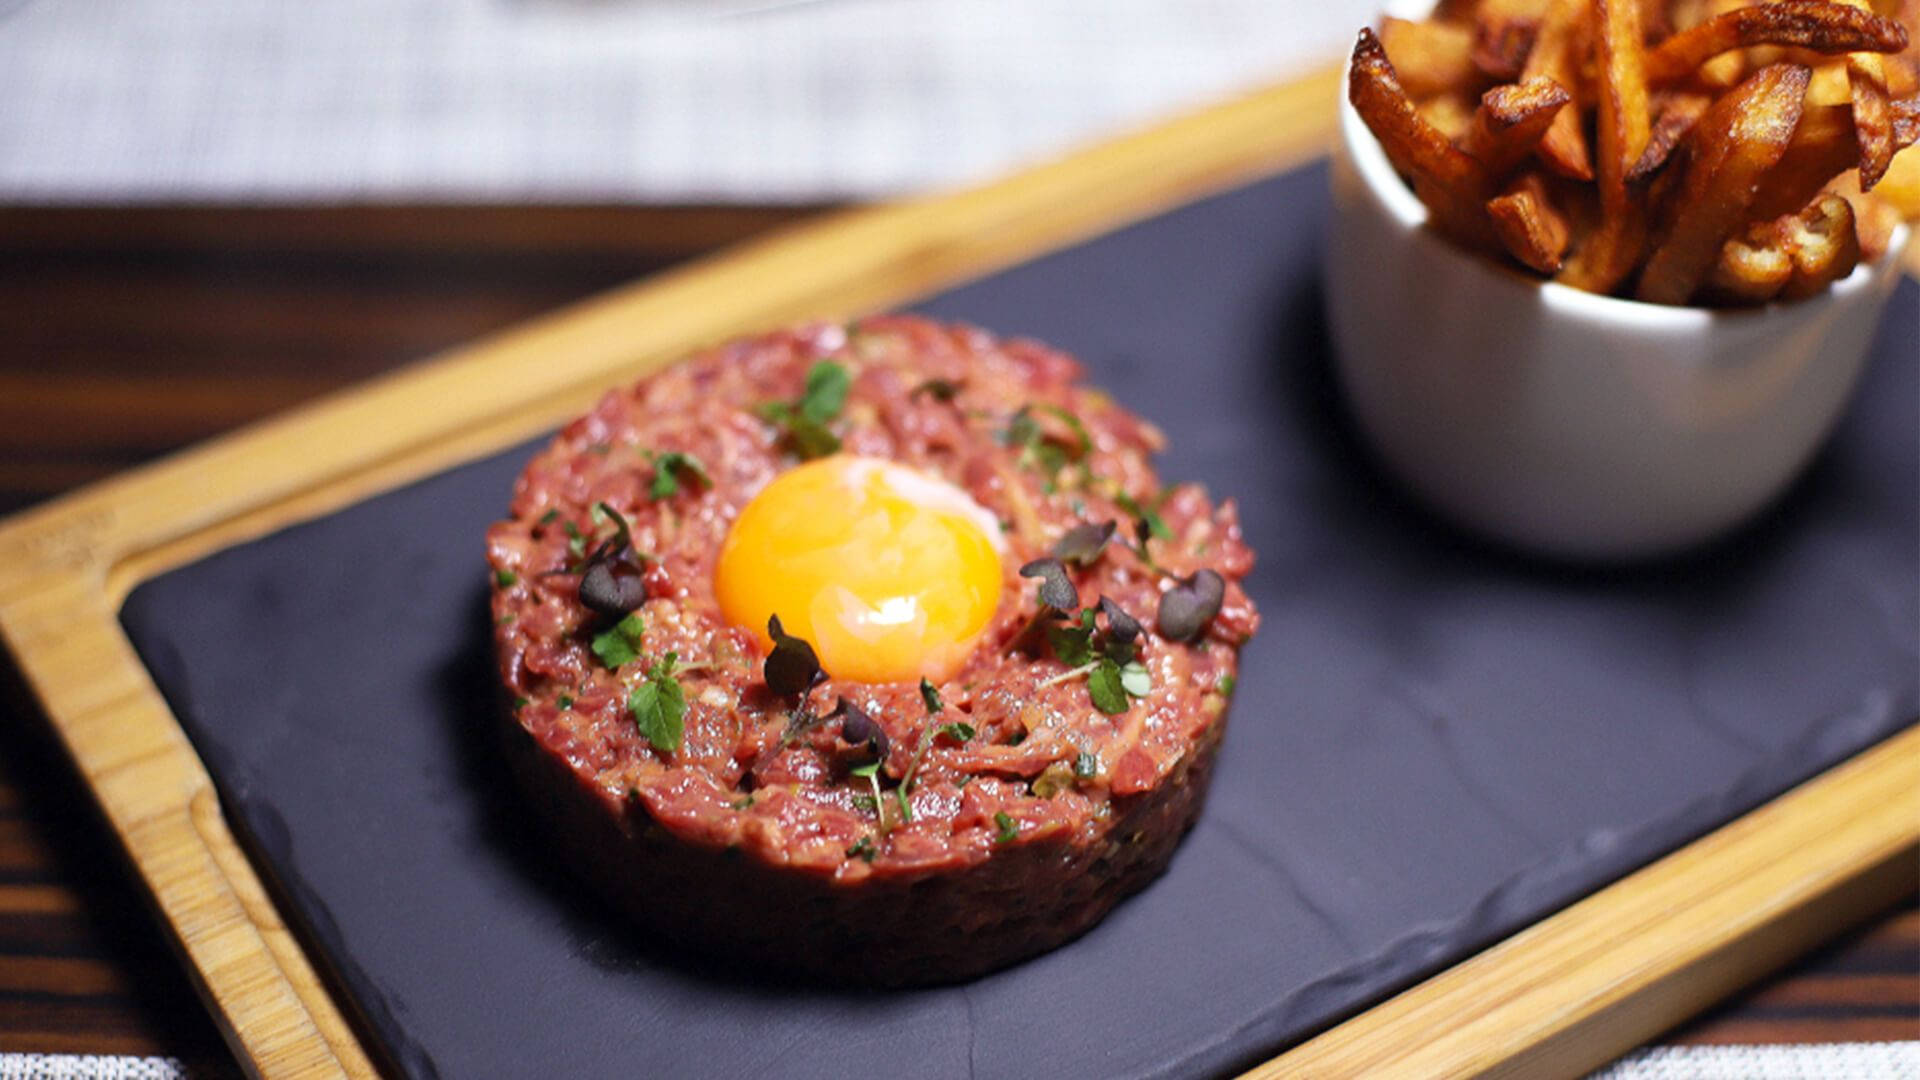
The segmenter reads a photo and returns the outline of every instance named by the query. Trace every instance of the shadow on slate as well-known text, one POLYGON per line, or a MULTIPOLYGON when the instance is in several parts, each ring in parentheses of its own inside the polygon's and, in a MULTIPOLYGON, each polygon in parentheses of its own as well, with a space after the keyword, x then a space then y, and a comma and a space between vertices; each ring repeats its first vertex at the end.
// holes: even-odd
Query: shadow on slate
POLYGON ((1325 170, 1314 167, 1208 200, 926 301, 918 310, 1053 342, 1083 357, 1093 379, 1170 432, 1162 474, 1238 497, 1260 564, 1249 583, 1265 625, 1248 650, 1212 804, 1164 877, 1080 940, 1023 966, 958 987, 883 995, 774 984, 663 952, 579 893, 532 833, 496 756, 480 536, 503 507, 531 443, 169 573, 137 589, 122 612, 128 632, 215 778, 229 815, 312 951, 345 989, 372 1044, 402 1074, 471 1077, 543 1075, 1005 1077, 1193 1076, 1246 1065, 1537 919, 1896 731, 1915 717, 1920 648, 1916 355, 1920 292, 1908 281, 1890 309, 1867 382, 1836 440, 1782 503, 1739 536, 1695 557, 1630 572, 1575 571, 1524 561, 1452 534, 1400 498, 1358 451, 1332 391, 1316 272, 1325 170))

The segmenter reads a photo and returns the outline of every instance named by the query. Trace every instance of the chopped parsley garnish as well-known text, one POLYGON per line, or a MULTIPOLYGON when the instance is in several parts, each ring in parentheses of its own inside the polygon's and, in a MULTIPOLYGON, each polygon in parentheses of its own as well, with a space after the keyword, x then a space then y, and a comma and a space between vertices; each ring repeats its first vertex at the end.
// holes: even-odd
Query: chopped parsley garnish
POLYGON ((804 460, 831 455, 840 448, 840 440, 827 425, 842 412, 851 386, 851 377, 844 366, 831 361, 820 361, 808 371, 802 396, 797 402, 769 402, 760 407, 759 413, 763 419, 782 428, 789 444, 804 460))
POLYGON ((1151 688, 1151 674, 1137 658, 1139 623, 1108 597, 1102 596, 1098 604, 1082 611, 1076 621, 1049 627, 1047 636, 1057 658, 1069 669, 1038 684, 1041 688, 1084 675, 1088 681, 1089 696, 1097 709, 1113 716, 1128 710, 1132 698, 1145 697, 1151 688), (1103 615, 1107 623, 1102 631, 1096 620, 1103 615))
POLYGON ((586 538, 575 524, 570 520, 564 523, 564 529, 568 536, 568 550, 570 555, 576 559, 584 557, 586 550, 586 538))
POLYGON ((944 704, 936 686, 924 677, 920 681, 919 688, 922 699, 929 716, 937 714, 944 709, 944 704))
POLYGON ((634 660, 641 654, 644 623, 638 614, 629 614, 609 628, 595 635, 591 642, 591 650, 607 668, 616 669, 634 660))
POLYGON ((1167 540, 1173 539, 1174 535, 1156 509, 1145 506, 1126 493, 1123 492, 1115 496, 1116 503, 1135 520, 1137 531, 1143 534, 1142 541, 1147 534, 1156 539, 1167 540))
POLYGON ((504 588, 511 587, 517 583, 519 579, 517 574, 510 570, 502 569, 495 572, 495 580, 498 586, 504 588))
POLYGON ((1235 675, 1227 674, 1221 677, 1217 684, 1217 690, 1222 696, 1231 697, 1235 690, 1237 682, 1235 675))
POLYGON ((1186 642, 1198 637, 1220 610, 1224 597, 1224 579, 1215 571, 1203 567, 1179 582, 1162 594, 1156 621, 1158 632, 1169 641, 1186 642))
POLYGON ((544 527, 550 525, 559 519, 560 514, 558 508, 548 509, 537 521, 535 527, 544 527))
POLYGON ((1031 793, 1038 797, 1050 799, 1074 785, 1074 775, 1072 767, 1064 761, 1054 761, 1048 765, 1030 785, 1031 793))
POLYGON ((848 858, 859 857, 870 863, 875 859, 877 853, 873 837, 869 835, 863 837, 844 851, 848 858))
POLYGON ((975 737, 976 731, 971 724, 964 722, 951 722, 942 725, 937 729, 939 733, 947 736, 961 743, 966 743, 975 737))
POLYGON ((1063 437, 1047 431, 1035 415, 1036 405, 1022 406, 1010 419, 1000 434, 1001 444, 1019 450, 1017 462, 1021 467, 1037 469, 1046 479, 1046 489, 1051 492, 1057 486, 1060 472, 1068 465, 1082 462, 1092 450, 1090 433, 1076 415, 1058 405, 1043 403, 1036 407, 1042 412, 1057 419, 1067 428, 1070 435, 1063 437))
POLYGON ((642 736, 653 746, 661 750, 677 751, 682 745, 686 707, 683 689, 673 674, 678 655, 670 651, 648 670, 646 681, 631 692, 627 703, 642 736))
POLYGON ((1098 776, 1100 765, 1098 756, 1091 751, 1081 751, 1076 757, 1073 767, 1074 776, 1083 779, 1088 779, 1098 776))
POLYGON ((652 457, 654 473, 649 490, 650 497, 655 500, 671 497, 679 492, 683 477, 695 487, 711 487, 711 479, 701 461, 692 454, 674 451, 662 453, 652 457))
POLYGON ((570 695, 562 694, 557 697, 557 704, 560 709, 564 710, 571 709, 575 703, 575 699, 570 695))
POLYGON ((995 839, 997 843, 1009 843, 1018 836, 1018 824, 1010 815, 1002 811, 995 814, 994 819, 998 831, 995 839))
POLYGON ((516 710, 522 708, 530 704, 530 699, 524 696, 517 696, 514 700, 514 706, 516 710))

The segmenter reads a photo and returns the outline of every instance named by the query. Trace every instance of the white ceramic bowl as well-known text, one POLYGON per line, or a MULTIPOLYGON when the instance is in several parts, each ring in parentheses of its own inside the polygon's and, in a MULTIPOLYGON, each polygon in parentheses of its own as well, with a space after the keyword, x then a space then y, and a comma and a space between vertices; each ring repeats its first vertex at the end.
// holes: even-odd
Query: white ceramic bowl
POLYGON ((1791 482, 1830 433, 1862 371, 1881 311, 1900 277, 1899 255, 1912 230, 1898 230, 1890 253, 1815 298, 1743 312, 1652 305, 1599 296, 1526 276, 1455 248, 1423 228, 1427 211, 1397 175, 1357 113, 1344 101, 1332 176, 1334 216, 1326 250, 1327 302, 1342 384, 1362 432, 1388 467, 1427 504, 1464 527, 1516 546, 1561 558, 1590 561, 1652 557, 1703 542, 1751 518, 1791 482))

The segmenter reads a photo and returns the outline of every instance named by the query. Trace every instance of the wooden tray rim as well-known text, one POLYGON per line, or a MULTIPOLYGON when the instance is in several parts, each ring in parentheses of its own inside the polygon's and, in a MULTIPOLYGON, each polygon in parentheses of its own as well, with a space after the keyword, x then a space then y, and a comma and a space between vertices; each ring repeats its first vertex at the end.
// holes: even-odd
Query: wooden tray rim
MULTIPOLYGON (((376 1068, 229 832, 208 774, 122 632, 116 614, 129 589, 166 569, 506 447, 583 410, 598 393, 705 343, 802 318, 841 317, 898 304, 1218 191, 1306 163, 1323 152, 1333 126, 1338 69, 1328 68, 970 191, 834 215, 597 298, 94 485, 0 522, 0 640, 4 640, 152 895, 194 979, 243 1065, 263 1076, 377 1076, 376 1068)), ((1731 823, 1251 1071, 1250 1076, 1575 1075, 1612 1058, 1915 888, 1920 841, 1920 728, 1910 728, 1731 823)))

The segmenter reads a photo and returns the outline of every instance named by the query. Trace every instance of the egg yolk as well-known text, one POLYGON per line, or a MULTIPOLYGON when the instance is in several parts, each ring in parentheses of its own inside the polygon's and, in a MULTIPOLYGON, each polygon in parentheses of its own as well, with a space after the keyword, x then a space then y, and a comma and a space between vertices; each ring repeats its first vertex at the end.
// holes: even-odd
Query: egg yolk
POLYGON ((721 546, 714 583, 722 613, 733 623, 753 630, 769 648, 768 616, 778 614, 785 632, 809 641, 828 674, 839 679, 872 683, 948 678, 956 672, 995 613, 1002 582, 1000 552, 1003 542, 997 520, 958 488, 945 481, 883 459, 837 455, 804 464, 774 479, 746 505, 721 546))

